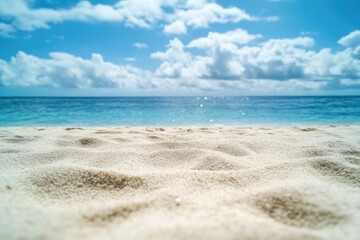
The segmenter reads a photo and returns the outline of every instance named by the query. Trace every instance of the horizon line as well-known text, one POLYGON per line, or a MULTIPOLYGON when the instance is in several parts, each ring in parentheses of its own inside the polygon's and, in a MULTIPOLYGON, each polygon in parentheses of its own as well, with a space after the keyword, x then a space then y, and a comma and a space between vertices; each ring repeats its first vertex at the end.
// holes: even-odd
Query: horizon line
POLYGON ((86 96, 33 96, 0 96, 0 98, 173 98, 182 98, 203 97, 292 97, 296 98, 301 97, 360 97, 360 93, 359 95, 187 95, 171 96, 167 95, 163 95, 155 96, 157 95, 131 96, 125 96, 127 95, 121 96, 90 96, 92 95, 86 96))

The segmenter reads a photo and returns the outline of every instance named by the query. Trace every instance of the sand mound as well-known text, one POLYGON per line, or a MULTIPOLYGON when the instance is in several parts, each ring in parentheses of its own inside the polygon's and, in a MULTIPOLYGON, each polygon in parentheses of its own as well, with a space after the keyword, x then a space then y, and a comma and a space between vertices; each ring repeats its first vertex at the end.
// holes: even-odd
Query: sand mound
POLYGON ((323 160, 319 160, 311 163, 311 166, 321 174, 328 177, 332 178, 336 181, 345 183, 346 184, 358 187, 360 187, 360 168, 352 167, 342 163, 333 161, 323 160))
POLYGON ((335 211, 337 209, 332 209, 328 206, 327 210, 324 205, 319 202, 312 201, 304 196, 304 193, 292 191, 294 192, 284 192, 259 194, 253 201, 254 206, 273 219, 287 225, 298 227, 312 228, 315 229, 339 224, 344 217, 335 211))
POLYGON ((142 178, 101 171, 72 169, 48 169, 44 170, 40 173, 33 173, 33 176, 26 180, 36 187, 36 193, 47 197, 56 198, 70 198, 77 195, 83 195, 85 198, 88 194, 97 193, 100 191, 114 191, 118 192, 125 188, 130 188, 137 189, 144 185, 144 181, 142 178))
POLYGON ((57 141, 58 145, 62 146, 66 146, 70 147, 74 146, 87 147, 93 147, 102 145, 103 141, 99 138, 91 137, 83 137, 75 139, 71 139, 73 138, 70 136, 66 136, 61 139, 57 141))
POLYGON ((72 128, 0 128, 0 239, 249 239, 360 239, 360 126, 339 127, 264 128, 72 128))

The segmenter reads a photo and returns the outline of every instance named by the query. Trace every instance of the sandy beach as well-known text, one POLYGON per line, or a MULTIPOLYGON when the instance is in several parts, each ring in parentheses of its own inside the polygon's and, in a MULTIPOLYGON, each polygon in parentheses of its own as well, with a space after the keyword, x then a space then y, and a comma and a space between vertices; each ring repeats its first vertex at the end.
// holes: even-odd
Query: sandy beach
POLYGON ((0 239, 248 239, 360 239, 360 126, 315 126, 309 127, 267 128, 233 127, 189 128, 105 127, 101 128, 29 127, 18 127, 0 128, 0 239))

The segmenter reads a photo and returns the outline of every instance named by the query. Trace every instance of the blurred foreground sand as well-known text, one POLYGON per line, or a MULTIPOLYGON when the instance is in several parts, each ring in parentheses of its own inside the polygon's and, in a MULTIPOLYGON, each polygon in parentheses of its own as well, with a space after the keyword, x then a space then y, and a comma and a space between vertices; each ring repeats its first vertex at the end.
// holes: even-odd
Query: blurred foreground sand
POLYGON ((265 239, 360 239, 360 126, 328 127, 251 128, 231 127, 219 128, 165 128, 127 127, 115 128, 0 128, 0 239, 265 239))

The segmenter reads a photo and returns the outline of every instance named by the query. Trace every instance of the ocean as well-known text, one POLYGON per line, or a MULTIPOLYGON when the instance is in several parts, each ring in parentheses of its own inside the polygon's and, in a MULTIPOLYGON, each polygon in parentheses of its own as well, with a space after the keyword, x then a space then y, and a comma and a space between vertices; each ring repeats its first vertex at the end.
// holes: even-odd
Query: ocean
POLYGON ((343 125, 360 124, 360 97, 209 97, 58 97, 54 98, 40 97, 4 97, 0 98, 0 126, 179 126, 278 126, 301 125, 343 125))

